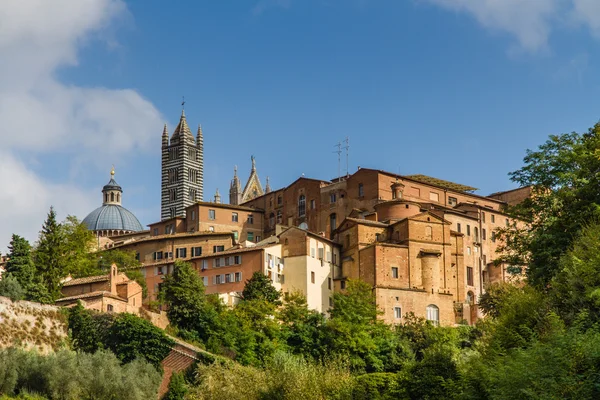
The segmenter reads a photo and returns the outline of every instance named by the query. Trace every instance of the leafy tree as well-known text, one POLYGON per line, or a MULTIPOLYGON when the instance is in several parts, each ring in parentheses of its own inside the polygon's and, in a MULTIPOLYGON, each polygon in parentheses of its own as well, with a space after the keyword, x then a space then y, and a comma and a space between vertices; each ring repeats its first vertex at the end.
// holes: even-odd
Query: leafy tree
POLYGON ((38 271, 48 292, 50 299, 54 300, 60 297, 60 281, 65 275, 66 270, 63 257, 64 247, 64 242, 63 233, 56 219, 56 213, 53 207, 51 207, 46 220, 42 228, 34 255, 34 259, 38 271))
POLYGON ((102 273, 97 267, 93 253, 95 240, 93 232, 88 229, 83 223, 73 216, 67 216, 66 220, 59 226, 62 234, 63 245, 61 249, 61 256, 63 264, 63 274, 70 274, 76 278, 95 275, 102 273))
POLYGON ((553 135, 535 151, 528 150, 522 168, 510 174, 512 180, 522 186, 532 186, 533 196, 521 204, 508 210, 511 215, 527 222, 525 226, 515 224, 501 230, 501 236, 504 244, 498 249, 504 254, 496 260, 513 266, 528 265, 527 273, 530 283, 541 287, 546 285, 559 270, 559 260, 569 249, 583 226, 589 222, 599 220, 600 214, 600 157, 600 123, 596 125, 584 134, 573 133, 560 135, 553 135))
POLYGON ((247 280, 242 293, 242 299, 247 300, 263 300, 276 305, 281 304, 280 299, 280 292, 275 289, 268 277, 257 270, 249 280, 247 280))
POLYGON ((167 315, 171 324, 180 329, 197 333, 199 339, 205 342, 210 338, 214 328, 217 324, 218 314, 217 310, 208 302, 203 282, 189 263, 177 261, 174 266, 173 274, 165 277, 162 285, 161 296, 162 300, 168 305, 167 315))
POLYGON ((141 262, 137 259, 135 251, 125 251, 118 249, 111 249, 96 253, 95 252, 97 267, 99 273, 107 273, 113 263, 118 266, 120 272, 124 272, 128 278, 137 282, 142 288, 144 299, 147 295, 147 287, 146 280, 141 270, 142 266, 141 262))
POLYGON ((21 286, 16 278, 11 274, 5 274, 0 280, 0 296, 8 297, 14 301, 21 300, 25 297, 25 292, 21 286))
POLYGON ((173 373, 170 380, 167 393, 163 396, 162 400, 184 400, 188 391, 188 386, 186 382, 184 374, 180 373, 173 373))
POLYGON ((5 273, 11 275, 16 279, 27 295, 30 287, 36 284, 36 271, 31 252, 32 248, 27 240, 13 233, 9 247, 8 260, 6 264, 6 269, 5 273))
POLYGON ((292 353, 299 354, 319 360, 326 354, 325 335, 325 330, 326 318, 320 313, 309 309, 305 297, 300 292, 284 293, 284 302, 279 314, 279 318, 281 322, 282 336, 285 340, 292 353))
POLYGON ((128 313, 122 313, 115 318, 114 322, 110 328, 106 347, 113 351, 122 362, 127 363, 132 361, 138 358, 142 358, 158 368, 162 360, 168 355, 174 343, 163 331, 144 319, 128 313))
POLYGON ((90 310, 86 310, 79 301, 77 305, 69 309, 68 314, 68 325, 72 342, 72 348, 78 351, 93 353, 104 348, 107 341, 109 328, 115 317, 111 314, 93 314, 90 310))

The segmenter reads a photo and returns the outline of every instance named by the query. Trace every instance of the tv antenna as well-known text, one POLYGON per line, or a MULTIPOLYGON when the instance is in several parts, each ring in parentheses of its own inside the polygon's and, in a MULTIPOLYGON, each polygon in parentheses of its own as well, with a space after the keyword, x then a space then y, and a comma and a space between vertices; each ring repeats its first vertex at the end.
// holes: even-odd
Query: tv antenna
POLYGON ((341 142, 339 142, 333 147, 337 147, 337 150, 333 152, 338 154, 338 181, 341 180, 341 160, 342 146, 341 142))

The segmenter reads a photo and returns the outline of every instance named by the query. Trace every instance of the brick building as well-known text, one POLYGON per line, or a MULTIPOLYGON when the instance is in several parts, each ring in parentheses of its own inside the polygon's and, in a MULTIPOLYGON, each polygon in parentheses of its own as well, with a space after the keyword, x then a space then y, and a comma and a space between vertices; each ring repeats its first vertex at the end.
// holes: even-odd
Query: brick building
POLYGON ((61 292, 64 297, 56 301, 56 305, 65 306, 75 305, 80 301, 85 308, 105 312, 114 312, 118 313, 125 312, 139 314, 142 303, 142 287, 136 282, 130 279, 123 273, 119 273, 115 264, 113 264, 110 269, 109 274, 68 280, 62 286, 61 292))

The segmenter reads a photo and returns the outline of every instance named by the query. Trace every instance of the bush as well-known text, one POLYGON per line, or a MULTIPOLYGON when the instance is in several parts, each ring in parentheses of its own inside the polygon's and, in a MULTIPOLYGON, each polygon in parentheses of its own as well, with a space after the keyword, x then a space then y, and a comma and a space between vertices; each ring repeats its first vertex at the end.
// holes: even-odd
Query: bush
MULTIPOLYGON (((30 393, 36 393, 49 399, 72 400, 102 400, 106 399, 141 400, 156 398, 161 374, 151 365, 144 361, 138 360, 122 366, 114 354, 104 351, 99 351, 94 354, 78 353, 66 350, 47 356, 15 349, 0 350, 0 358, 3 370, 0 374, 0 390, 7 395, 30 393)), ((19 396, 24 399, 29 397, 19 396)))
POLYGON ((399 398, 398 393, 398 378, 396 373, 373 373, 361 375, 356 377, 355 380, 352 398, 356 400, 394 400, 399 398))
POLYGON ((9 297, 13 301, 21 300, 25 297, 25 292, 19 283, 17 279, 10 274, 6 274, 0 281, 0 296, 9 297))

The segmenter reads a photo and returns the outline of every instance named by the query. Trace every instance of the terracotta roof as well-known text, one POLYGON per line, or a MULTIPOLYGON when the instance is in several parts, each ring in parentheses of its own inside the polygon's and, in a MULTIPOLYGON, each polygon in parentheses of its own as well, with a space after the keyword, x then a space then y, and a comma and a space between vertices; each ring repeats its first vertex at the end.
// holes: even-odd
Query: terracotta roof
POLYGON ((64 283, 62 287, 72 286, 91 283, 107 281, 109 280, 109 276, 108 274, 106 275, 92 276, 88 277, 73 279, 64 283))
POLYGON ((281 232, 279 235, 280 236, 289 231, 293 229, 306 233, 308 237, 309 236, 312 237, 318 240, 322 240, 331 244, 335 245, 340 246, 337 242, 310 231, 293 226, 292 226, 281 232))
POLYGON ((210 206, 208 207, 222 208, 238 210, 244 211, 255 212, 264 212, 264 210, 246 206, 238 205, 234 205, 221 203, 205 202, 198 202, 190 206, 186 207, 187 208, 191 207, 195 205, 210 206))
POLYGON ((106 291, 94 291, 96 292, 91 292, 78 295, 61 298, 55 301, 58 303, 62 302, 82 299, 100 297, 108 297, 126 302, 126 300, 110 292, 106 291))
POLYGON ((235 254, 254 251, 265 249, 272 246, 272 244, 262 245, 258 246, 241 248, 237 249, 233 249, 201 256, 191 257, 190 260, 202 259, 206 258, 215 257, 219 257, 225 255, 235 254))
POLYGON ((478 189, 473 187, 444 180, 441 179, 420 174, 416 174, 414 175, 407 175, 408 178, 425 183, 431 184, 456 191, 467 192, 478 190, 478 189))
POLYGON ((345 219, 359 224, 372 226, 379 227, 388 227, 389 225, 385 223, 377 221, 373 221, 364 219, 352 218, 348 217, 345 219))
POLYGON ((508 190, 504 191, 495 192, 488 195, 488 197, 496 196, 512 192, 524 189, 531 189, 532 187, 532 185, 528 185, 530 186, 524 186, 508 190))
POLYGON ((189 237, 215 236, 233 236, 233 232, 185 232, 183 233, 168 234, 153 236, 145 237, 138 240, 120 244, 114 246, 115 248, 124 245, 130 245, 138 243, 152 241, 156 240, 171 239, 175 239, 189 237))

